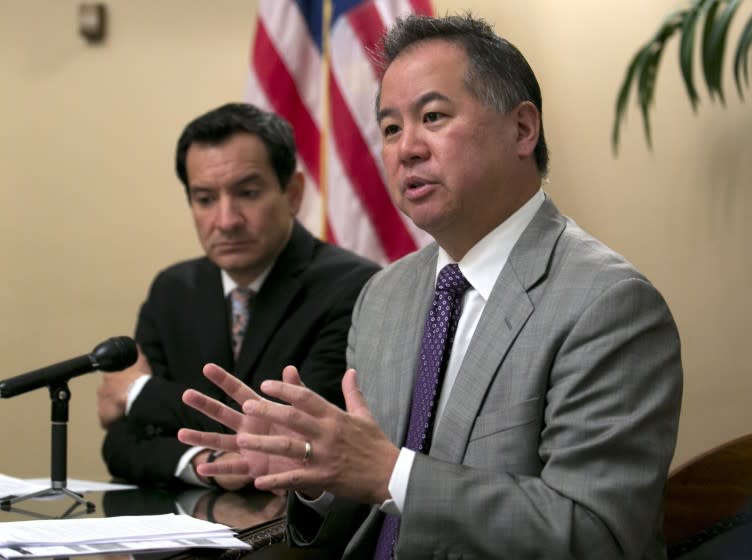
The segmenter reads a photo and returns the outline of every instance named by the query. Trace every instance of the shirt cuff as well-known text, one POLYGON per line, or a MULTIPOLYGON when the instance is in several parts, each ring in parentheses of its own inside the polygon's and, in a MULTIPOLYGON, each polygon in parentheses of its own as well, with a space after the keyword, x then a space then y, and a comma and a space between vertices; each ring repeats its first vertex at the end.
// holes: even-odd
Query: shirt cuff
POLYGON ((182 455, 174 472, 174 476, 189 484, 206 488, 210 488, 212 486, 202 481, 191 464, 193 457, 206 448, 200 447, 191 447, 182 455))
POLYGON ((127 399, 126 403, 125 414, 128 415, 133 403, 136 399, 140 393, 146 383, 150 379, 151 375, 145 374, 135 379, 130 385, 128 391, 127 399))
POLYGON ((388 514, 400 516, 404 508, 406 497, 408 482, 415 456, 415 452, 406 448, 402 448, 399 454, 389 481, 388 488, 391 499, 388 499, 380 505, 380 510, 388 514))
MULTIPOLYGON (((406 448, 402 448, 399 454, 389 481, 388 488, 391 498, 384 501, 379 507, 381 511, 388 514, 400 516, 404 508, 408 482, 415 456, 415 452, 406 448)), ((312 500, 308 499, 296 492, 297 498, 303 503, 315 511, 323 517, 327 514, 334 500, 334 495, 328 492, 324 492, 318 497, 312 500)))

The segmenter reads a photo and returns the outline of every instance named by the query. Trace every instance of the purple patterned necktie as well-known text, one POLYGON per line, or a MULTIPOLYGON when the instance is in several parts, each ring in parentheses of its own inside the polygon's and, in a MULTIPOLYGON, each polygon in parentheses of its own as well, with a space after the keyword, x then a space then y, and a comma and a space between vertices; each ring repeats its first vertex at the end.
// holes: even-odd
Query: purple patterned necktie
MULTIPOLYGON (((404 446, 419 453, 429 453, 438 394, 451 350, 456 329, 462 308, 462 298, 469 285, 456 264, 451 264, 444 267, 438 275, 433 301, 426 320, 420 350, 418 369, 412 397, 409 426, 404 446)), ((400 524, 400 517, 387 514, 384 518, 373 560, 388 560, 392 558, 400 524)))
POLYGON ((235 287, 230 293, 232 321, 231 328, 232 347, 235 360, 238 358, 249 319, 249 300, 253 291, 251 289, 235 287))

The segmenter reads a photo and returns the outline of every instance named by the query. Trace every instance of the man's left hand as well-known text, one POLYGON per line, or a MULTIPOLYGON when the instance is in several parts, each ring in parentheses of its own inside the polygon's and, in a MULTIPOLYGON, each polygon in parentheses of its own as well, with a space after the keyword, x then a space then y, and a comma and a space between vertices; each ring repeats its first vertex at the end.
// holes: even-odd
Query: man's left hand
POLYGON ((256 478, 255 485, 259 490, 298 490, 313 495, 325 491, 363 503, 381 503, 390 497, 387 486, 400 451, 384 434, 371 414, 357 385, 355 370, 348 370, 341 381, 346 407, 345 412, 300 383, 297 369, 289 367, 284 372, 284 381, 266 380, 260 386, 264 394, 290 404, 286 405, 266 400, 248 400, 243 405, 243 413, 297 435, 293 438, 285 435, 268 435, 238 432, 237 445, 243 451, 285 457, 296 465, 288 470, 273 472, 256 478))
POLYGON ((151 369, 145 356, 139 348, 137 362, 131 366, 119 372, 108 373, 101 376, 102 382, 97 391, 97 411, 101 427, 105 429, 113 422, 125 415, 126 406, 129 390, 133 382, 143 375, 151 375, 151 369))

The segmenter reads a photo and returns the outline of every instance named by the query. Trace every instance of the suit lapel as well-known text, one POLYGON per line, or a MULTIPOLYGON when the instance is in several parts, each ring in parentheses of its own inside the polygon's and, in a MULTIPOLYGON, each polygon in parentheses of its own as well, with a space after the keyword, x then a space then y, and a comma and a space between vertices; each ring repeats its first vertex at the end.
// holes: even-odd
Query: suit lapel
POLYGON ((229 338, 229 326, 226 306, 219 268, 207 259, 200 259, 196 272, 194 289, 197 295, 187 303, 193 309, 190 315, 197 332, 197 338, 204 364, 211 362, 231 371, 233 363, 232 353, 229 338))
POLYGON ((527 293, 533 286, 543 281, 556 243, 565 225, 564 219, 547 196, 543 204, 516 244, 492 291, 466 353, 432 443, 430 455, 448 461, 458 463, 462 461, 472 428, 481 408, 488 388, 493 381, 508 351, 534 310, 534 305, 527 293))
POLYGON ((390 380, 395 379, 396 385, 387 385, 379 400, 382 406, 388 407, 383 419, 382 425, 387 433, 400 446, 404 441, 408 427, 413 388, 417 367, 417 360, 423 332, 424 322, 430 306, 435 285, 435 273, 438 248, 434 243, 415 256, 419 261, 416 267, 409 268, 406 276, 400 283, 400 290, 394 290, 390 304, 398 315, 405 318, 416 317, 418 321, 403 320, 391 339, 394 353, 393 361, 396 375, 386 375, 385 379, 390 380))
MULTIPOLYGON (((292 235, 273 267, 251 305, 248 328, 237 363, 236 376, 249 382, 254 375, 253 368, 280 323, 287 315, 288 308, 302 286, 300 275, 311 262, 316 241, 302 226, 295 222, 292 235)), ((267 374, 271 372, 261 372, 267 374)))

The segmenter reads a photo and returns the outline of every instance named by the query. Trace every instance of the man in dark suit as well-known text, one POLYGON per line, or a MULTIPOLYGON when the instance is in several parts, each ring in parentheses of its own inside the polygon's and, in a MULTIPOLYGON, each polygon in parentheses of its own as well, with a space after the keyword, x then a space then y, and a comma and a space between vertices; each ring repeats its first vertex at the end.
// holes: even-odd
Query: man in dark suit
POLYGON ((347 410, 340 410, 305 388, 295 367, 285 368, 282 379, 263 382, 262 393, 284 403, 267 400, 214 365, 205 367, 204 374, 242 405, 242 413, 189 389, 183 399, 233 430, 237 435, 180 430, 180 441, 240 452, 244 458, 234 463, 200 465, 202 475, 250 471, 259 490, 291 490, 288 517, 290 541, 298 545, 332 545, 348 559, 610 559, 639 560, 666 558, 662 529, 662 493, 676 440, 682 389, 680 346, 676 325, 662 296, 631 264, 562 215, 541 187, 549 163, 542 125, 542 99, 536 77, 521 53, 481 21, 468 16, 429 18, 413 16, 399 21, 386 36, 377 117, 383 138, 382 154, 392 198, 417 226, 430 233, 437 242, 392 264, 367 282, 353 311, 343 388, 347 410))
MULTIPOLYGON (((292 128, 280 117, 247 104, 227 104, 195 119, 186 126, 177 144, 176 171, 185 188, 198 236, 207 256, 170 266, 156 277, 139 316, 135 337, 141 349, 138 363, 122 372, 105 376, 98 392, 100 421, 107 430, 102 454, 112 475, 139 483, 171 482, 177 478, 190 483, 203 484, 213 482, 194 473, 198 463, 231 459, 182 444, 175 438, 178 428, 187 425, 202 429, 219 428, 181 403, 182 391, 190 387, 220 396, 200 373, 205 362, 216 362, 256 389, 264 379, 279 378, 285 364, 297 365, 306 384, 332 402, 342 405, 339 383, 345 366, 346 337, 353 304, 363 284, 377 269, 377 265, 315 238, 295 220, 303 194, 303 176, 296 168, 296 153, 292 128)), ((248 477, 219 477, 212 481, 229 490, 248 484, 248 477)))

